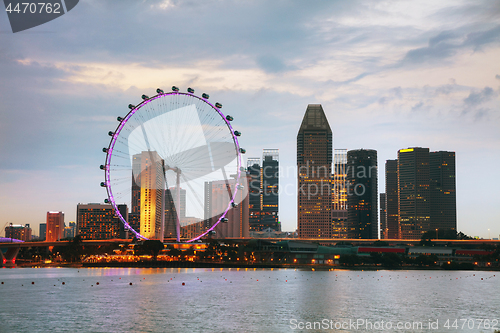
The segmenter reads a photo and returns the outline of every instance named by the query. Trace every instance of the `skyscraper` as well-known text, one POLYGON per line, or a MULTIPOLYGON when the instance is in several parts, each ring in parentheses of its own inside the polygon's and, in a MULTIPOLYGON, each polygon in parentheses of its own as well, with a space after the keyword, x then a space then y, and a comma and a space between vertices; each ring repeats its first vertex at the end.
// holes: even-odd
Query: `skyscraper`
POLYGON ((46 223, 40 223, 39 226, 39 238, 41 239, 45 239, 46 237, 46 223))
MULTIPOLYGON (((215 229, 216 237, 221 238, 249 237, 249 223, 248 196, 245 191, 236 191, 234 202, 239 202, 239 204, 234 207, 229 209, 226 214, 227 222, 220 222, 215 229)), ((210 206, 211 212, 207 212, 207 216, 211 216, 209 226, 214 225, 229 205, 232 193, 228 188, 234 188, 236 181, 235 179, 229 179, 227 180, 222 180, 209 182, 205 183, 206 190, 210 189, 210 206)))
POLYGON ((348 185, 348 230, 349 238, 374 239, 378 239, 378 208, 377 161, 377 150, 370 150, 361 149, 357 150, 351 150, 347 152, 347 175, 346 177, 348 185))
POLYGON ((380 193, 380 238, 383 239, 388 239, 387 217, 386 202, 386 193, 380 193))
POLYGON ((399 214, 398 209, 398 160, 387 160, 385 166, 385 173, 386 215, 386 234, 388 239, 400 239, 400 231, 398 218, 399 214))
POLYGON ((64 226, 64 212, 58 211, 47 211, 46 232, 46 241, 49 242, 57 241, 63 238, 64 226))
POLYGON ((398 207, 399 223, 402 239, 421 239, 422 235, 430 229, 430 193, 429 189, 430 185, 429 170, 429 148, 413 147, 415 148, 402 149, 398 151, 398 207))
POLYGON ((347 168, 347 149, 334 149, 334 170, 332 182, 332 238, 348 238, 347 229, 347 188, 346 184, 347 168))
POLYGON ((319 104, 309 104, 307 108, 297 136, 298 194, 298 232, 300 238, 332 238, 331 214, 332 199, 331 186, 331 174, 333 139, 333 134, 321 105, 319 104))
POLYGON ((431 230, 437 229, 451 232, 450 237, 456 230, 456 209, 455 156, 455 152, 443 151, 438 151, 429 153, 429 162, 430 168, 429 172, 430 180, 430 212, 431 230))
POLYGON ((261 200, 262 198, 262 187, 261 169, 260 158, 249 158, 247 161, 247 173, 249 177, 249 189, 248 193, 249 197, 249 226, 251 231, 258 231, 262 230, 261 220, 262 204, 261 200))
POLYGON ((132 183, 132 213, 136 213, 139 209, 140 217, 140 234, 148 238, 157 239, 163 239, 165 214, 164 209, 165 183, 164 166, 164 162, 156 151, 144 151, 139 154, 134 155, 132 165, 133 172, 132 183))
POLYGON ((263 152, 261 177, 262 183, 262 204, 261 223, 265 229, 270 228, 277 231, 281 231, 281 227, 278 220, 278 209, 279 199, 278 195, 279 189, 279 153, 278 149, 264 149, 263 152))

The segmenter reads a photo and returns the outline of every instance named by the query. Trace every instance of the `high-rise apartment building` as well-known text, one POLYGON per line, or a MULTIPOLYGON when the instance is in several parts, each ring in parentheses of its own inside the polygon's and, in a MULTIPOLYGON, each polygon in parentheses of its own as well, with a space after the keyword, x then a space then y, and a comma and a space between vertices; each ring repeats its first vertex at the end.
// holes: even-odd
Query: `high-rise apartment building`
POLYGON ((45 239, 46 237, 46 223, 40 223, 39 226, 39 239, 45 239))
POLYGON ((132 213, 140 212, 140 234, 151 239, 163 239, 165 214, 164 209, 165 183, 164 162, 156 151, 144 151, 133 156, 132 167, 133 171, 132 184, 132 213))
POLYGON ((450 231, 452 235, 457 230, 456 197, 455 152, 443 151, 438 151, 429 153, 429 162, 430 168, 429 172, 430 180, 430 212, 431 230, 436 229, 450 231))
POLYGON ((333 148, 333 134, 321 105, 319 104, 309 104, 307 108, 297 136, 298 195, 298 233, 300 238, 332 238, 332 217, 331 210, 332 204, 331 181, 332 150, 333 148))
MULTIPOLYGON (((165 215, 164 238, 176 238, 177 236, 176 232, 177 214, 177 191, 176 187, 171 187, 165 191, 165 200, 164 213, 165 215)), ((180 216, 179 215, 181 226, 183 221, 186 217, 186 190, 181 188, 179 189, 180 195, 179 206, 180 216)))
POLYGON ((386 200, 386 193, 380 193, 380 238, 383 239, 388 239, 388 234, 387 236, 388 230, 387 225, 387 221, 386 200))
MULTIPOLYGON (((112 205, 108 204, 93 203, 85 204, 77 204, 77 234, 81 236, 82 239, 109 239, 120 238, 120 229, 122 225, 121 221, 115 213, 112 205)), ((117 205, 120 213, 124 218, 126 220, 128 220, 128 212, 127 205, 123 204, 124 205, 117 205)))
MULTIPOLYGON (((249 237, 249 198, 245 191, 236 191, 234 202, 240 202, 228 210, 226 214, 227 222, 220 222, 214 230, 217 238, 228 238, 249 237)), ((206 211, 206 215, 205 222, 209 220, 208 224, 210 228, 217 222, 221 215, 230 205, 230 199, 233 195, 230 189, 235 187, 236 179, 229 179, 209 182, 205 184, 206 193, 208 191, 209 198, 205 197, 205 202, 210 202, 209 206, 212 211, 206 211), (211 216, 210 219, 206 217, 211 216)))
POLYGON ((46 241, 49 242, 59 241, 60 239, 64 237, 64 226, 65 228, 64 219, 64 212, 58 211, 47 211, 46 230, 46 241))
POLYGON ((263 230, 269 228, 277 231, 281 231, 281 226, 278 220, 279 190, 279 153, 278 149, 263 149, 262 167, 261 178, 262 183, 261 187, 262 205, 261 222, 263 230))
POLYGON ((251 231, 261 231, 262 229, 261 221, 262 203, 262 189, 261 166, 261 162, 260 158, 249 158, 247 161, 247 173, 249 181, 249 187, 248 191, 249 201, 249 226, 251 231))
POLYGON ((385 228, 387 228, 383 232, 387 239, 400 239, 400 233, 398 217, 399 216, 398 207, 398 160, 387 160, 385 166, 385 186, 386 204, 385 208, 386 212, 386 223, 385 228))
POLYGON ((456 231, 456 196, 455 173, 455 152, 443 151, 429 152, 429 148, 414 147, 399 150, 397 160, 386 160, 386 203, 388 238, 395 239, 421 239, 422 235, 429 231, 439 233, 440 237, 449 237, 454 238, 456 231))
POLYGON ((347 187, 346 183, 347 169, 347 149, 334 149, 334 170, 332 178, 332 238, 348 238, 347 227, 347 187))
POLYGON ((70 221, 66 227, 64 229, 64 238, 73 238, 75 237, 76 227, 76 222, 74 221, 70 221))
POLYGON ((402 149, 398 151, 398 203, 399 223, 402 239, 421 239, 422 235, 430 229, 430 189, 429 166, 429 148, 413 147, 415 148, 402 149))
POLYGON ((364 239, 378 239, 378 192, 377 169, 377 150, 370 150, 360 149, 358 150, 351 150, 347 152, 347 175, 346 177, 348 185, 348 232, 349 238, 364 239))
POLYGON ((278 214, 279 208, 279 149, 263 149, 262 165, 260 165, 261 158, 249 158, 247 161, 247 172, 249 183, 249 218, 250 230, 255 231, 261 231, 270 228, 276 231, 281 231, 278 214))

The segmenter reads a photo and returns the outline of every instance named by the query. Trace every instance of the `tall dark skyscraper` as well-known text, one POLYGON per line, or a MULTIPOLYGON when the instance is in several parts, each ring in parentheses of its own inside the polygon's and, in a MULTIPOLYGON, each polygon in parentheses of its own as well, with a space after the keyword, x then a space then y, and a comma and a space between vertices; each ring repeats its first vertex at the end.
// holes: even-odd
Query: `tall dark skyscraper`
POLYGON ((332 238, 332 223, 331 208, 332 204, 331 181, 331 175, 333 140, 333 134, 321 105, 319 104, 310 104, 308 106, 297 136, 298 195, 298 233, 300 238, 332 238))
POLYGON ((455 152, 441 151, 429 153, 429 162, 430 168, 429 172, 430 178, 430 211, 431 229, 448 230, 456 231, 457 225, 456 209, 455 156, 455 152))
POLYGON ((351 150, 347 152, 347 183, 349 184, 348 191, 348 230, 349 238, 364 239, 378 239, 378 202, 377 167, 377 150, 369 150, 361 149, 359 150, 351 150))
POLYGON ((442 151, 434 152, 429 152, 429 148, 414 147, 398 150, 398 160, 386 160, 386 201, 388 238, 413 239, 420 239, 425 232, 431 231, 433 235, 437 235, 439 230, 439 237, 455 237, 456 227, 456 196, 455 173, 455 152, 442 151))
POLYGON ((398 182, 399 186, 398 191, 399 219, 399 223, 402 239, 421 239, 422 235, 430 229, 430 189, 429 166, 429 148, 424 148, 416 147, 414 148, 402 149, 398 151, 398 182))
POLYGON ((278 149, 264 149, 263 153, 261 177, 262 181, 262 204, 261 223, 265 229, 270 228, 277 231, 281 231, 281 226, 278 220, 278 209, 279 199, 278 194, 279 188, 279 153, 278 149))
POLYGON ((384 233, 388 239, 400 239, 400 233, 398 217, 399 216, 398 207, 398 160, 387 160, 385 166, 385 177, 386 211, 386 230, 384 233))
POLYGON ((387 225, 387 220, 386 199, 386 193, 380 193, 380 238, 383 239, 388 239, 387 234, 388 230, 387 225))
POLYGON ((249 189, 248 193, 249 199, 249 224, 250 230, 255 231, 261 231, 262 227, 261 224, 261 220, 262 204, 261 199, 262 197, 261 193, 262 191, 261 187, 262 183, 261 178, 261 169, 260 158, 249 158, 247 161, 247 173, 249 177, 249 189))
POLYGON ((281 231, 281 227, 278 216, 279 204, 278 196, 279 186, 279 149, 263 149, 262 166, 260 163, 260 158, 249 158, 247 161, 247 171, 249 179, 249 218, 250 230, 255 231, 262 231, 269 228, 277 231, 281 231))

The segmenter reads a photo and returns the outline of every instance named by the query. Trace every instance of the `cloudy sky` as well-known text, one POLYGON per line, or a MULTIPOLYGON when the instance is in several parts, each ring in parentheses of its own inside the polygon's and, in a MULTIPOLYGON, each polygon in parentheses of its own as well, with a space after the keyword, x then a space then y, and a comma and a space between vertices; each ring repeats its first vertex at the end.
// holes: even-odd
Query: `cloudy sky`
POLYGON ((369 148, 378 150, 379 191, 384 193, 384 160, 396 158, 398 149, 416 146, 456 152, 458 229, 471 236, 498 237, 500 233, 499 177, 500 151, 500 1, 492 1, 188 1, 82 0, 73 10, 55 20, 29 30, 13 34, 5 11, 0 16, 0 229, 8 222, 33 225, 35 235, 48 210, 64 210, 66 223, 75 219, 77 202, 103 202, 107 192, 98 185, 104 178, 99 166, 106 157, 100 150, 109 144, 108 131, 116 128, 116 116, 126 115, 128 103, 138 104, 141 94, 153 95, 156 87, 192 87, 224 105, 223 111, 234 116, 233 126, 243 133, 240 142, 247 151, 246 157, 261 156, 263 148, 279 148, 282 170, 281 187, 291 189, 280 197, 280 218, 284 230, 296 230, 296 197, 295 193, 296 137, 307 104, 322 103, 334 135, 334 148, 369 148))

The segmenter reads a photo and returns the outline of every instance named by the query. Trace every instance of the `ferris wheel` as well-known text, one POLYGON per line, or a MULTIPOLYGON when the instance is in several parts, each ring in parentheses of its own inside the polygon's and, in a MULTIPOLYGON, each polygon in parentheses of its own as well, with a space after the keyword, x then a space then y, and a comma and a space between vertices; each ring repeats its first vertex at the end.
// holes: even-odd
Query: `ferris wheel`
POLYGON ((231 127, 232 116, 223 116, 221 103, 210 104, 208 94, 203 93, 201 97, 196 96, 193 89, 188 88, 186 94, 173 85, 171 93, 158 89, 153 97, 142 95, 142 101, 137 105, 129 105, 130 110, 126 116, 117 118, 119 123, 116 129, 108 133, 111 138, 108 148, 102 148, 106 155, 105 164, 99 167, 105 172, 105 181, 100 184, 106 188, 108 196, 105 202, 110 203, 125 229, 131 231, 138 239, 157 239, 164 241, 165 237, 175 238, 178 243, 182 239, 188 242, 197 240, 206 235, 214 233, 214 228, 220 223, 227 223, 226 215, 230 208, 234 208, 243 200, 242 192, 247 188, 241 183, 247 179, 242 176, 241 155, 246 151, 239 146, 238 138, 242 134, 231 127))

